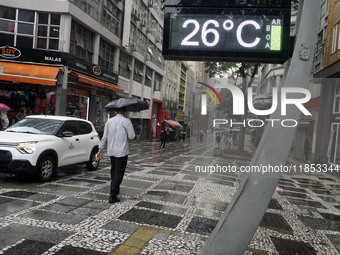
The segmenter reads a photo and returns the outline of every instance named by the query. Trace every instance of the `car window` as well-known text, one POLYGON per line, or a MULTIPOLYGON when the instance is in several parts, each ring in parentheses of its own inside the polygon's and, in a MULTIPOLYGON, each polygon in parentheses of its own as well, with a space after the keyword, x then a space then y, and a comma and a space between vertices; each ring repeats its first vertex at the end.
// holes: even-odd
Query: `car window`
POLYGON ((77 122, 75 121, 65 121, 65 122, 62 127, 60 133, 62 133, 66 131, 70 131, 74 134, 72 135, 78 135, 77 122))
POLYGON ((88 134, 92 132, 92 127, 89 123, 82 121, 78 121, 79 130, 79 134, 88 134))
POLYGON ((27 133, 43 135, 55 135, 57 131, 63 122, 63 121, 59 120, 40 118, 24 118, 24 119, 20 121, 9 127, 6 131, 6 132, 27 133))

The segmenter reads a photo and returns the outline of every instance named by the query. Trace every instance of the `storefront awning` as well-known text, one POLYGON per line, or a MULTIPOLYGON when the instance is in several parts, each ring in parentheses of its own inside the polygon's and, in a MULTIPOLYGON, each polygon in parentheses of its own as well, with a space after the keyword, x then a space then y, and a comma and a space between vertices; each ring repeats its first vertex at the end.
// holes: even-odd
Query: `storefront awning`
POLYGON ((12 81, 26 83, 54 86, 56 85, 56 78, 59 71, 59 67, 39 65, 26 64, 16 63, 4 62, 0 62, 0 80, 12 81))
POLYGON ((119 92, 124 93, 124 92, 123 88, 119 86, 112 83, 107 82, 81 73, 74 71, 73 72, 78 76, 78 80, 83 83, 89 84, 95 86, 111 90, 119 92))
POLYGON ((182 128, 182 126, 179 122, 172 120, 165 120, 165 119, 163 120, 174 128, 182 128))

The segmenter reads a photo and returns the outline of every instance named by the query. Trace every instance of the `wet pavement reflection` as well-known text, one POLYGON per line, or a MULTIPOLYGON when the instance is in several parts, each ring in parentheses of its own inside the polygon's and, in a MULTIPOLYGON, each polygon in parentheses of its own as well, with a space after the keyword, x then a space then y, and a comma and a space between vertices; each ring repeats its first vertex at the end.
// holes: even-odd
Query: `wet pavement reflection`
MULTIPOLYGON (((132 142, 126 173, 121 186, 120 195, 121 203, 108 204, 110 181, 110 163, 107 155, 103 158, 97 171, 89 172, 81 165, 59 169, 53 181, 49 183, 39 183, 33 178, 29 177, 0 174, 0 254, 41 254, 45 255, 68 254, 197 254, 213 230, 232 199, 244 175, 238 172, 234 173, 229 172, 211 173, 204 171, 204 166, 223 166, 232 165, 238 167, 249 164, 249 157, 229 155, 215 149, 211 140, 201 143, 194 140, 168 143, 165 148, 159 148, 159 142, 132 142)), ((333 175, 325 174, 316 175, 298 174, 284 174, 279 182, 280 189, 275 192, 266 212, 245 254, 340 254, 340 180, 333 175)), ((299 163, 290 158, 290 163, 299 163)))

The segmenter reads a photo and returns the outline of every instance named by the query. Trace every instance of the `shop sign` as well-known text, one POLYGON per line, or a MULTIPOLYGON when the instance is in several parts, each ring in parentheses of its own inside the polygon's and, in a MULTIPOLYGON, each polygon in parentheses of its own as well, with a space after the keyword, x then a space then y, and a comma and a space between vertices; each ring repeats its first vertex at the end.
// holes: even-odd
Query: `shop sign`
POLYGON ((98 66, 93 66, 93 68, 92 69, 94 74, 97 75, 97 76, 101 74, 101 68, 98 66))
POLYGON ((184 114, 185 113, 178 113, 178 121, 184 121, 184 116, 185 118, 184 114))
POLYGON ((106 81, 114 84, 118 84, 118 74, 108 71, 101 67, 77 58, 71 55, 69 55, 69 57, 67 65, 72 69, 76 71, 79 71, 85 74, 102 79, 106 81))
POLYGON ((1 51, 0 52, 0 56, 7 59, 14 59, 20 57, 21 53, 19 49, 9 46, 2 46, 1 48, 0 46, 1 51))
POLYGON ((0 60, 1 58, 8 59, 13 59, 21 61, 27 61, 31 62, 48 64, 59 65, 63 65, 67 63, 67 53, 52 51, 40 50, 34 49, 20 48, 20 49, 10 46, 4 46, 0 47, 0 60))

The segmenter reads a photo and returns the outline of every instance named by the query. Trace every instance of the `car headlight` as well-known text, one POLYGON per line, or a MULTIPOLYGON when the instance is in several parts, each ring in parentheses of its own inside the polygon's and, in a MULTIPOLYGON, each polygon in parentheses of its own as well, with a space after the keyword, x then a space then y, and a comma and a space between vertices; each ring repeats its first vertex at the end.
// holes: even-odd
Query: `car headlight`
POLYGON ((35 141, 33 142, 29 142, 21 143, 17 144, 17 148, 20 153, 25 154, 34 154, 36 150, 37 149, 33 146, 38 142, 35 141))

